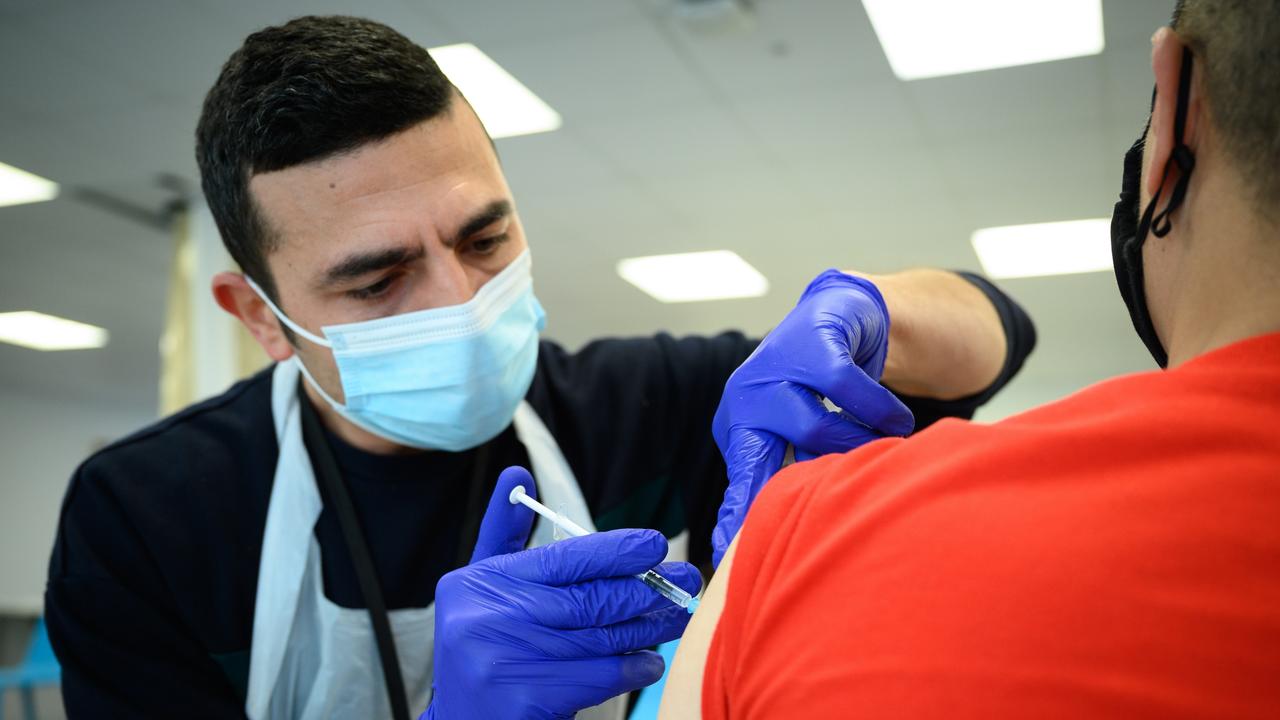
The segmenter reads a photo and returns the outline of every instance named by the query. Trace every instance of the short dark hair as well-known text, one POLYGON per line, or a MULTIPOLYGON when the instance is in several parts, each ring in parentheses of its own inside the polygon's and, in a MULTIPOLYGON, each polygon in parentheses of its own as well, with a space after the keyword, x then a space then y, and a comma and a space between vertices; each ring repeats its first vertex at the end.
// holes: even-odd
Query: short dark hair
POLYGON ((229 58, 205 99, 196 131, 196 153, 203 191, 228 252, 244 272, 257 281, 273 299, 279 300, 266 260, 276 241, 249 194, 249 181, 254 174, 275 171, 329 157, 387 137, 449 111, 454 88, 426 50, 386 25, 364 19, 341 16, 307 16, 253 33, 229 58))
POLYGON ((1265 217, 1280 222, 1280 0, 1177 0, 1171 26, 1195 54, 1196 72, 1203 72, 1201 85, 1208 99, 1208 111, 1221 135, 1224 147, 1253 189, 1254 203, 1265 217))

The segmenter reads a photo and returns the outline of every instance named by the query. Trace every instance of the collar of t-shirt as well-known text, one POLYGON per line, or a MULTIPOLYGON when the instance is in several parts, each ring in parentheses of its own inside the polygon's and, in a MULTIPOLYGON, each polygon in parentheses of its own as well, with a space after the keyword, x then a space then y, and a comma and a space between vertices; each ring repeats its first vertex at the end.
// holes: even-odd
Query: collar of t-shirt
MULTIPOLYGON (((486 468, 475 469, 477 449, 460 452, 427 451, 392 455, 375 454, 356 448, 326 428, 326 436, 343 477, 368 544, 387 605, 391 609, 426 606, 432 602, 436 583, 443 574, 459 566, 466 509, 473 495, 471 485, 478 476, 488 486, 482 489, 481 513, 501 469, 509 465, 527 463, 527 456, 510 426, 488 445, 486 468)), ((321 547, 325 594, 330 600, 347 609, 365 607, 353 566, 335 514, 326 506, 317 522, 315 533, 321 547)))

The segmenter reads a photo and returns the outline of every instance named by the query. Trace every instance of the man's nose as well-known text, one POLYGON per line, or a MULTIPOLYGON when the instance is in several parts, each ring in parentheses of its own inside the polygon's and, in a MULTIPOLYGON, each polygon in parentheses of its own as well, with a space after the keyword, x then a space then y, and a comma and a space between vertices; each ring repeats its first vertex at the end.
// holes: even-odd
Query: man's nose
POLYGON ((478 288, 455 253, 442 253, 440 257, 433 257, 428 260, 428 269, 421 307, 425 309, 444 307, 465 303, 471 299, 478 288))

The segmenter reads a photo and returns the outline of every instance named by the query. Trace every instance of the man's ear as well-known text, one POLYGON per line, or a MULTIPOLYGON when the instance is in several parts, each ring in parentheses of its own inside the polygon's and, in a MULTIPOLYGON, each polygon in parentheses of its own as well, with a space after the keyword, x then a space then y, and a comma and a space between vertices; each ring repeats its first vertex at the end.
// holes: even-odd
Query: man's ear
POLYGON ((294 349, 285 335, 279 322, 266 304, 248 284, 243 275, 232 272, 220 272, 212 278, 211 288, 216 302, 224 310, 238 319, 253 336, 269 357, 278 362, 285 360, 293 355, 294 349))
MULTIPOLYGON (((1172 28, 1162 26, 1152 38, 1152 68, 1156 84, 1156 95, 1151 120, 1151 132, 1147 144, 1148 164, 1146 168, 1145 186, 1148 195, 1153 195, 1160 185, 1166 167, 1169 163, 1174 146, 1179 139, 1175 138, 1175 121, 1185 44, 1172 28)), ((1196 147, 1195 139, 1201 105, 1194 74, 1190 92, 1184 137, 1180 139, 1194 151, 1196 147)), ((1180 172, 1175 163, 1169 170, 1168 184, 1172 185, 1178 179, 1180 172)))

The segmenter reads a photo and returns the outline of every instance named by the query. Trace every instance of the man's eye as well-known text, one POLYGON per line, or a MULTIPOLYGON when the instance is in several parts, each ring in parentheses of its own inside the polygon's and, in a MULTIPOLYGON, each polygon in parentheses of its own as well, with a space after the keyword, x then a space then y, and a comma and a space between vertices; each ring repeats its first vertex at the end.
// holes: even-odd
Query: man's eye
POLYGON ((384 278, 375 283, 365 287, 348 291, 348 295, 353 298, 363 300, 375 298, 383 294, 389 289, 397 277, 393 275, 384 278))
POLYGON ((498 247, 508 241, 509 237, 505 232, 504 234, 488 238, 479 239, 474 241, 470 244, 470 250, 475 253, 483 255, 489 255, 496 251, 498 247))

